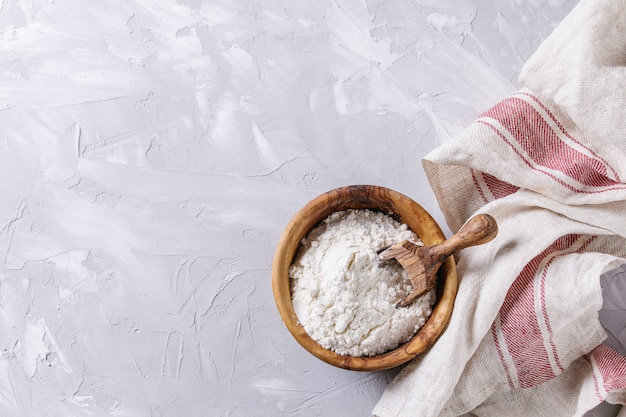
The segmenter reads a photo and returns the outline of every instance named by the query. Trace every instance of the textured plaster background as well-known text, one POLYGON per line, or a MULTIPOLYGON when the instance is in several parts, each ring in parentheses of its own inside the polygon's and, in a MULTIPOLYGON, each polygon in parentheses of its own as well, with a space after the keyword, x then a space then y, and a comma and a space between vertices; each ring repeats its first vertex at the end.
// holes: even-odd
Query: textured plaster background
POLYGON ((574 0, 330 0, 308 1, 252 0, 98 0, 0 0, 0 256, 0 416, 367 416, 394 373, 356 373, 327 366, 301 349, 282 325, 271 294, 270 271, 274 248, 285 224, 304 203, 328 189, 348 184, 369 183, 390 187, 409 195, 443 221, 423 173, 420 157, 467 126, 477 115, 518 88, 516 78, 523 63, 574 5, 574 0))

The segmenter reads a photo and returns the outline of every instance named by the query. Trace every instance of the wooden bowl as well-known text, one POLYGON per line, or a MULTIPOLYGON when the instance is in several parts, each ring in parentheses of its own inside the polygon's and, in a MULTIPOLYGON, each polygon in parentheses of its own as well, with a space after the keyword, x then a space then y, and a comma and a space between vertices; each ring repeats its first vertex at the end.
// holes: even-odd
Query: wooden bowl
POLYGON ((401 193, 382 187, 370 185, 352 185, 331 190, 315 198, 298 211, 288 224, 279 240, 272 266, 272 283, 275 300, 281 317, 289 331, 302 346, 313 355, 331 365, 349 370, 370 371, 388 369, 405 363, 424 351, 434 343, 446 327, 452 311, 458 286, 456 268, 453 257, 448 258, 438 272, 437 289, 437 298, 431 315, 425 324, 412 339, 393 350, 374 356, 364 356, 360 357, 340 355, 321 346, 309 336, 299 322, 292 303, 289 269, 296 256, 302 240, 319 222, 334 212, 349 209, 370 209, 392 214, 396 219, 405 224, 418 235, 426 246, 444 241, 445 237, 437 223, 420 205, 401 193))

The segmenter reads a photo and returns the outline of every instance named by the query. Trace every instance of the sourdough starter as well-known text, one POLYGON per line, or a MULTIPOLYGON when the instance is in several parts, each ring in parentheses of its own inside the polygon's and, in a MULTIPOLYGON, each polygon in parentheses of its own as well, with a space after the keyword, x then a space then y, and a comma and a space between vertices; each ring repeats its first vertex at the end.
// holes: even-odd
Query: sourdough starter
POLYGON ((361 356, 370 356, 386 352, 409 340, 423 325, 430 314, 435 298, 434 289, 407 307, 396 308, 396 303, 412 290, 411 283, 402 267, 395 261, 379 264, 377 251, 392 244, 407 240, 420 244, 419 238, 405 225, 385 214, 368 210, 348 210, 334 213, 325 219, 303 240, 300 251, 290 269, 293 305, 299 321, 310 336, 322 346, 342 355, 361 356))

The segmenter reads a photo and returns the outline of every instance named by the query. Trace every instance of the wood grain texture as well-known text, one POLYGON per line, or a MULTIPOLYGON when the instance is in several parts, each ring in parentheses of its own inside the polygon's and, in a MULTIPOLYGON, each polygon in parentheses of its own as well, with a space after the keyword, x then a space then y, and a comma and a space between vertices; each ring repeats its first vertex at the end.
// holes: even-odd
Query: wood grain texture
POLYGON ((379 255, 382 260, 396 259, 407 273, 413 287, 412 292, 397 304, 398 307, 405 307, 434 288, 437 277, 437 272, 446 258, 465 248, 486 243, 492 240, 497 235, 498 229, 495 219, 487 214, 480 214, 473 217, 464 224, 458 232, 443 242, 432 245, 417 245, 409 241, 400 242, 389 247, 379 255))
POLYGON ((453 257, 447 257, 439 271, 437 283, 437 300, 431 315, 425 324, 411 340, 389 352, 371 357, 355 357, 339 355, 321 346, 310 337, 299 323, 292 304, 289 269, 296 256, 302 240, 318 223, 333 212, 349 209, 370 209, 380 211, 391 215, 414 231, 426 245, 433 245, 444 241, 445 237, 437 223, 421 206, 407 196, 387 188, 371 185, 352 185, 331 190, 313 199, 298 211, 287 225, 278 243, 272 266, 272 284, 275 301, 282 319, 293 336, 307 351, 329 364, 346 369, 362 371, 372 371, 392 368, 407 362, 430 347, 445 329, 453 308, 458 285, 455 263, 453 257))

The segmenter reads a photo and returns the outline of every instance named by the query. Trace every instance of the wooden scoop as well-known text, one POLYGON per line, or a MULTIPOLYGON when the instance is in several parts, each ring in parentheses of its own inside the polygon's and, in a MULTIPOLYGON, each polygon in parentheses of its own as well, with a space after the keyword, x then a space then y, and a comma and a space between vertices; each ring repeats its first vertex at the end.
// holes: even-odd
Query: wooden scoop
POLYGON ((497 234, 498 228, 494 218, 487 214, 480 214, 473 217, 460 228, 458 232, 443 242, 430 246, 420 246, 408 241, 404 241, 390 246, 379 253, 379 260, 384 261, 395 258, 405 270, 412 284, 413 291, 398 303, 396 307, 404 307, 429 291, 435 286, 438 270, 446 258, 456 252, 468 247, 490 242, 497 234))

